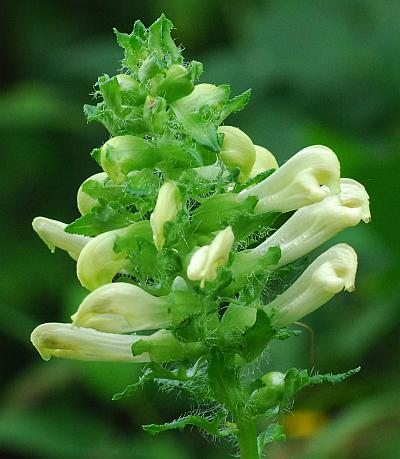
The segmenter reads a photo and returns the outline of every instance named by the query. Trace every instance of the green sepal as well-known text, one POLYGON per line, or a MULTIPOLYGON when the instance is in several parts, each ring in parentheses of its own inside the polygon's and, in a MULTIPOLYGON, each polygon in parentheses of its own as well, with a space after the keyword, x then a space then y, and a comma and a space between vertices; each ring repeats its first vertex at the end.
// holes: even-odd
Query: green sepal
POLYGON ((252 214, 258 200, 255 196, 250 196, 243 201, 237 194, 231 193, 225 193, 223 194, 217 194, 208 198, 194 211, 192 219, 192 224, 196 231, 199 232, 207 233, 219 230, 224 226, 231 225, 232 221, 237 219, 244 214, 252 214))
POLYGON ((123 117, 122 103, 120 86, 117 80, 117 77, 115 76, 111 78, 107 75, 102 75, 104 76, 99 77, 98 82, 99 89, 102 95, 105 102, 112 111, 119 117, 123 117))
POLYGON ((184 320, 172 330, 174 335, 179 341, 184 343, 194 341, 203 341, 207 340, 208 336, 214 337, 219 324, 218 315, 216 312, 210 312, 205 314, 194 314, 184 320))
POLYGON ((104 232, 126 227, 136 221, 137 221, 137 215, 133 214, 126 210, 125 206, 117 202, 113 201, 111 202, 104 202, 99 206, 94 208, 86 214, 80 217, 66 227, 65 230, 68 233, 79 234, 87 236, 96 236, 104 232))
POLYGON ((221 426, 221 423, 225 417, 225 413, 221 411, 220 414, 210 420, 204 417, 197 415, 191 415, 185 416, 173 421, 162 424, 151 424, 142 426, 143 430, 153 435, 159 434, 160 432, 177 429, 182 430, 187 426, 194 426, 216 438, 222 438, 232 434, 232 429, 230 429, 225 426, 221 426))
POLYGON ((233 281, 223 293, 227 296, 232 295, 240 290, 247 285, 257 290, 253 292, 255 296, 262 292, 264 288, 263 278, 268 277, 268 268, 277 264, 281 255, 280 247, 270 247, 265 253, 256 255, 250 250, 246 250, 239 252, 234 255, 234 260, 229 268, 233 274, 233 281), (261 282, 253 285, 252 279, 253 279, 257 276, 261 276, 261 282))
POLYGON ((170 331, 164 330, 159 330, 159 331, 151 335, 145 337, 135 342, 132 346, 132 352, 134 356, 146 353, 149 355, 151 361, 158 363, 172 362, 186 360, 191 360, 198 357, 206 352, 205 348, 201 343, 195 342, 184 342, 178 341, 170 331))
POLYGON ((106 202, 110 202, 115 201, 125 206, 132 205, 132 198, 125 192, 124 187, 115 184, 110 180, 106 180, 103 182, 96 180, 88 180, 83 183, 82 187, 82 191, 94 199, 102 200, 106 202))
POLYGON ((92 158, 96 161, 96 162, 101 168, 101 148, 94 148, 91 152, 90 154, 92 158))

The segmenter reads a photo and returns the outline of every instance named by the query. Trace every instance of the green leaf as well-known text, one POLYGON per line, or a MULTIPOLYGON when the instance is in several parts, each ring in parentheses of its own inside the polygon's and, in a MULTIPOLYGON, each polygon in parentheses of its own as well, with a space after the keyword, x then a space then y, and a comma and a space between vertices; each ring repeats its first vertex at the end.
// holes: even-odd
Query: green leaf
POLYGON ((261 458, 264 449, 266 445, 275 442, 283 441, 286 439, 286 435, 284 433, 283 426, 277 423, 273 423, 268 426, 267 430, 259 434, 257 439, 259 455, 261 458))
POLYGON ((267 315, 261 308, 257 310, 256 320, 253 326, 244 332, 238 344, 239 352, 242 357, 248 362, 252 361, 261 354, 269 342, 274 337, 275 332, 270 323, 269 317, 267 315))
MULTIPOLYGON (((233 274, 233 281, 223 293, 227 296, 231 296, 245 287, 248 296, 257 296, 265 289, 265 279, 269 276, 268 267, 276 265, 280 258, 281 252, 279 247, 269 247, 266 253, 260 255, 256 255, 250 251, 242 251, 235 254, 232 264, 229 268, 233 274), (258 281, 254 282, 256 278, 258 281)), ((251 301, 249 298, 249 304, 251 301)))
POLYGON ((231 434, 231 430, 219 427, 224 416, 225 416, 223 412, 219 415, 210 420, 204 417, 197 415, 189 415, 167 423, 161 424, 151 424, 142 426, 145 431, 153 435, 159 434, 161 432, 174 429, 183 430, 187 426, 195 426, 209 434, 217 438, 221 438, 231 434))
POLYGON ((121 392, 115 394, 112 398, 112 400, 118 400, 129 397, 139 389, 142 388, 145 383, 159 379, 179 381, 183 381, 186 380, 181 375, 179 371, 172 371, 156 363, 150 363, 145 369, 143 373, 137 382, 133 384, 129 385, 121 392))
POLYGON ((238 369, 229 362, 219 348, 218 349, 215 345, 211 350, 208 369, 209 383, 213 394, 216 400, 225 405, 228 410, 235 412, 239 403, 243 401, 243 395, 240 388, 238 369))
POLYGON ((309 374, 308 370, 300 370, 296 368, 292 368, 287 371, 285 378, 285 391, 280 406, 280 410, 285 409, 289 401, 293 399, 294 395, 302 389, 310 385, 320 384, 326 382, 334 384, 341 382, 357 373, 361 370, 361 366, 343 373, 338 374, 310 375, 309 374))
POLYGON ((137 217, 133 214, 127 211, 125 207, 117 202, 105 202, 99 207, 95 207, 88 213, 80 217, 66 227, 65 231, 69 233, 79 234, 87 236, 96 236, 104 232, 125 227, 136 221, 137 217))

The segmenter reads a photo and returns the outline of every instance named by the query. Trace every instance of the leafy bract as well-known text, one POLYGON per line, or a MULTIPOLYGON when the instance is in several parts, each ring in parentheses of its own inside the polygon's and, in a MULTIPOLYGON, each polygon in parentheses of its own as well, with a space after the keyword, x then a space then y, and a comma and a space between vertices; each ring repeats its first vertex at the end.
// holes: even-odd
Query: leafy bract
POLYGON ((232 433, 230 429, 220 425, 225 413, 223 413, 218 416, 216 416, 212 419, 208 419, 202 416, 196 415, 189 415, 167 423, 161 424, 156 424, 144 425, 143 429, 150 434, 155 435, 163 431, 176 429, 183 430, 187 426, 196 426, 201 430, 217 438, 223 438, 232 433))

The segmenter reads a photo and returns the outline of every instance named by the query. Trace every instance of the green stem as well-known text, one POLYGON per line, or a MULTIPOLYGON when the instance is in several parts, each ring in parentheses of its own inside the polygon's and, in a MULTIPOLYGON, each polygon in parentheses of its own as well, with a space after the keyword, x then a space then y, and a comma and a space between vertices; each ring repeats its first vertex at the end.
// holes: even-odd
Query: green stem
POLYGON ((237 419, 236 422, 238 430, 237 436, 238 436, 240 451, 240 459, 259 459, 258 447, 257 442, 257 436, 256 425, 255 420, 251 419, 237 419))

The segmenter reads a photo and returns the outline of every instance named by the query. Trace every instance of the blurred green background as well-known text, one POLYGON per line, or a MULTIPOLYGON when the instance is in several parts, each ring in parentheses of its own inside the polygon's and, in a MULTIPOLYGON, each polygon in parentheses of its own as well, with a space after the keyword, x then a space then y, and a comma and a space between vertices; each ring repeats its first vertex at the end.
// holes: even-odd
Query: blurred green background
POLYGON ((75 193, 82 180, 99 170, 88 153, 108 138, 104 128, 86 124, 81 105, 91 102, 92 85, 100 73, 115 73, 122 56, 112 33, 112 26, 128 33, 137 17, 148 25, 163 12, 175 23, 177 42, 186 45, 186 58, 201 60, 205 66, 203 81, 231 84, 234 94, 251 87, 254 91, 248 108, 228 121, 246 131, 256 143, 268 147, 282 162, 307 145, 322 143, 331 147, 341 159, 342 175, 362 181, 371 196, 373 223, 345 231, 327 245, 346 240, 358 251, 360 264, 356 293, 342 294, 304 321, 315 331, 315 358, 310 358, 310 338, 308 333, 271 347, 266 367, 281 370, 292 366, 339 372, 362 365, 361 373, 339 386, 321 386, 302 392, 294 406, 294 414, 285 418, 289 440, 272 448, 267 457, 274 459, 399 459, 400 453, 399 292, 397 285, 400 274, 398 233, 400 214, 398 200, 400 168, 400 3, 396 0, 275 1, 191 0, 136 2, 135 1, 4 1, 1 14, 0 121, 2 223, 0 324, 1 344, 0 452, 2 458, 87 459, 164 459, 228 458, 229 445, 214 445, 194 432, 166 433, 154 439, 141 431, 140 424, 170 420, 191 408, 190 401, 170 394, 159 394, 150 386, 125 402, 111 402, 111 396, 138 377, 139 366, 58 361, 42 362, 28 340, 31 330, 42 321, 67 321, 85 293, 76 279, 74 262, 61 250, 52 255, 31 229, 31 220, 38 214, 70 223, 77 215, 75 193))

